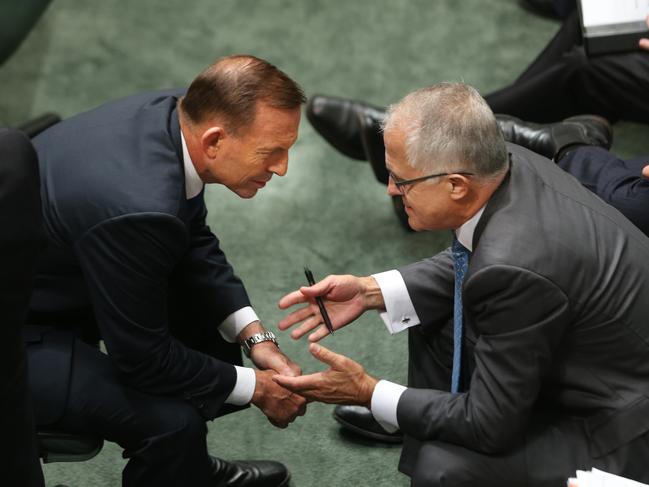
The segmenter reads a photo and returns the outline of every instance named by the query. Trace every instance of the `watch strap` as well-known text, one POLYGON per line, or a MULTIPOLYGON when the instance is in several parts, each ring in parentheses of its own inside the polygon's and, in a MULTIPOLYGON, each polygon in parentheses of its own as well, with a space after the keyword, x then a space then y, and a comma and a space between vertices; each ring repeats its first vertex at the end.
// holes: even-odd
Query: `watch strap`
POLYGON ((242 348, 247 357, 250 357, 251 350, 253 346, 266 341, 271 341, 279 348, 278 342, 277 342, 275 334, 271 331, 264 331, 266 332, 257 333, 251 336, 244 340, 242 344, 242 348))

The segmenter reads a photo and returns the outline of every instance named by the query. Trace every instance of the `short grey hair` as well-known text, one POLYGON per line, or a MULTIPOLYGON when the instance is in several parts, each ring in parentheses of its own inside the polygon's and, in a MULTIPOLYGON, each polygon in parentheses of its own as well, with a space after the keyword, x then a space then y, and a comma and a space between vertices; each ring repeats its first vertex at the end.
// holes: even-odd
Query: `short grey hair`
POLYGON ((405 96, 402 100, 388 108, 383 124, 383 130, 388 131, 397 126, 406 133, 406 155, 411 166, 424 172, 453 172, 466 171, 474 173, 480 179, 491 179, 500 175, 508 169, 508 152, 504 140, 493 113, 487 103, 473 87, 462 83, 441 83, 417 90, 405 96))

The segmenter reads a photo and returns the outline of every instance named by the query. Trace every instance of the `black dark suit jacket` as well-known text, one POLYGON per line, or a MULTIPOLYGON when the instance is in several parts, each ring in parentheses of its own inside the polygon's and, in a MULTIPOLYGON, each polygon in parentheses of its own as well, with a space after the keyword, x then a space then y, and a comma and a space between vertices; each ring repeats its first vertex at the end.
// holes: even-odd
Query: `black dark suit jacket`
MULTIPOLYGON (((601 457, 649 431, 649 239, 619 213, 549 161, 518 146, 510 145, 512 164, 510 174, 489 201, 474 234, 474 247, 463 289, 466 337, 474 351, 464 372, 466 394, 410 388, 401 397, 396 415, 403 432, 417 440, 442 440, 482 452, 495 453, 506 451, 523 441, 533 419, 541 412, 562 417, 583 418, 593 458, 601 457)), ((453 306, 453 260, 447 251, 435 257, 400 269, 423 327, 437 328, 451 319, 453 306)), ((639 450, 636 461, 649 454, 639 450)))
MULTIPOLYGON (((129 385, 148 393, 183 397, 193 402, 207 419, 215 417, 236 382, 236 372, 231 362, 240 362, 240 352, 226 354, 227 363, 189 348, 170 334, 169 321, 175 290, 180 289, 192 300, 192 309, 187 309, 187 327, 196 326, 194 320, 218 326, 229 314, 249 304, 247 293, 220 249, 218 241, 205 222, 206 210, 202 195, 186 201, 181 139, 176 103, 182 91, 177 90, 137 95, 110 103, 62 122, 39 135, 34 141, 39 157, 44 220, 49 246, 40 262, 31 308, 36 314, 73 315, 78 310, 91 307, 109 355, 129 385)), ((49 421, 58 415, 53 410, 49 421)))

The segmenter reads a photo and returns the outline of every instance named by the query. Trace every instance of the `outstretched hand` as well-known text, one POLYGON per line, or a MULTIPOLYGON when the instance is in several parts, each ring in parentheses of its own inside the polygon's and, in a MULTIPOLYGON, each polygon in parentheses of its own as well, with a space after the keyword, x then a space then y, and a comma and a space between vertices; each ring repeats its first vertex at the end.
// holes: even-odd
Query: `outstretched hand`
POLYGON ((324 321, 314 298, 321 296, 331 320, 334 330, 341 328, 353 321, 368 309, 382 306, 382 300, 378 286, 372 277, 363 278, 350 275, 331 275, 309 287, 303 287, 284 296, 279 302, 279 307, 283 310, 300 303, 309 303, 293 312, 279 322, 278 326, 279 330, 285 330, 299 323, 302 323, 291 332, 291 337, 297 340, 312 330, 316 330, 309 336, 309 341, 316 342, 328 335, 328 330, 323 325, 324 321))
POLYGON ((314 343, 309 345, 309 350, 316 359, 330 366, 329 370, 308 375, 293 377, 282 375, 273 376, 274 381, 283 387, 309 400, 335 404, 352 404, 370 407, 373 392, 378 381, 365 372, 364 368, 356 362, 342 355, 335 353, 320 345, 314 343))

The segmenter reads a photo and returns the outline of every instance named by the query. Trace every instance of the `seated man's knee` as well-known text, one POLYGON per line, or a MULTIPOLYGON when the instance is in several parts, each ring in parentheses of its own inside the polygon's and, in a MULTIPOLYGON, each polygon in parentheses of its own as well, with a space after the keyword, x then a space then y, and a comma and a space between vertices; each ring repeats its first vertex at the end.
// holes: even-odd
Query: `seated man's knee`
POLYGON ((491 485, 486 478, 480 478, 481 467, 480 462, 476 460, 476 453, 457 446, 442 442, 428 442, 421 445, 412 474, 412 487, 439 487, 479 485, 484 486, 491 485))
POLYGON ((156 434, 167 437, 178 444, 179 449, 183 445, 188 445, 198 442, 203 442, 207 433, 205 421, 195 408, 190 404, 179 401, 177 402, 167 402, 164 408, 153 413, 156 417, 152 418, 155 422, 154 427, 156 434))

